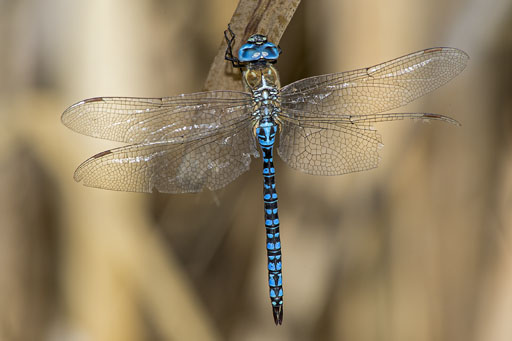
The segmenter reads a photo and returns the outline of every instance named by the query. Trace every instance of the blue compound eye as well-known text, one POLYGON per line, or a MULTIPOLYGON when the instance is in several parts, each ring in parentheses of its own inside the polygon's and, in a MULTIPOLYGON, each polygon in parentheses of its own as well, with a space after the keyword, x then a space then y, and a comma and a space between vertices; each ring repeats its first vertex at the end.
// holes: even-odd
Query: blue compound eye
POLYGON ((238 53, 240 62, 248 62, 255 61, 261 58, 261 52, 258 47, 254 44, 245 44, 240 48, 238 53))
POLYGON ((274 43, 267 42, 263 44, 258 44, 248 43, 244 44, 239 50, 238 54, 240 62, 250 62, 257 61, 261 59, 270 60, 274 60, 278 59, 279 55, 279 50, 274 43))
POLYGON ((268 42, 264 44, 261 47, 262 54, 264 59, 270 60, 274 60, 278 59, 279 55, 279 50, 276 46, 275 44, 268 42))

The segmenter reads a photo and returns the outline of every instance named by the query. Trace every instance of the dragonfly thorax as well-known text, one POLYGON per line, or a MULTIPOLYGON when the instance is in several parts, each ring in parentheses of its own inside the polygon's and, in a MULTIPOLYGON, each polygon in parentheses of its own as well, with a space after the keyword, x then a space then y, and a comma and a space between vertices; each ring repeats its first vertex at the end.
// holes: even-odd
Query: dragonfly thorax
POLYGON ((243 79, 246 90, 252 94, 253 110, 253 116, 259 127, 263 122, 261 121, 265 118, 269 118, 278 121, 277 116, 280 111, 280 100, 279 89, 280 85, 279 78, 277 71, 273 66, 269 65, 265 67, 249 67, 243 70, 243 79))
POLYGON ((269 88, 280 89, 280 84, 279 75, 276 69, 271 65, 266 65, 262 66, 258 65, 249 65, 243 72, 243 81, 247 91, 253 92, 258 89, 269 88))

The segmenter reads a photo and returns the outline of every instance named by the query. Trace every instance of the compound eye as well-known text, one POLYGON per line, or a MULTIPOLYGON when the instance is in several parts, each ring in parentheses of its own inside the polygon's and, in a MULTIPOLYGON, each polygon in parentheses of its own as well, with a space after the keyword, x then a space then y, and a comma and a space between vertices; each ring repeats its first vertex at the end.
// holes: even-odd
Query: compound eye
POLYGON ((239 60, 242 62, 249 62, 258 60, 261 56, 261 53, 257 47, 253 44, 244 44, 239 50, 239 60))
POLYGON ((275 44, 268 42, 261 47, 263 57, 268 60, 277 60, 279 56, 279 50, 275 44))

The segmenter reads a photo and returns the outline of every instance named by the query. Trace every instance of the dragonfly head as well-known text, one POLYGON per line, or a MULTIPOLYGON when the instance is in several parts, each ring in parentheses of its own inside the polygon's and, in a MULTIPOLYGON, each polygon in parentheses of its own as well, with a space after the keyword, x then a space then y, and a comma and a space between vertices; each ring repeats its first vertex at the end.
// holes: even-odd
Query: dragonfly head
POLYGON ((251 36, 243 46, 239 49, 238 56, 239 61, 243 63, 255 63, 264 61, 272 62, 276 62, 281 52, 280 48, 274 44, 268 41, 266 36, 260 34, 256 34, 251 36))

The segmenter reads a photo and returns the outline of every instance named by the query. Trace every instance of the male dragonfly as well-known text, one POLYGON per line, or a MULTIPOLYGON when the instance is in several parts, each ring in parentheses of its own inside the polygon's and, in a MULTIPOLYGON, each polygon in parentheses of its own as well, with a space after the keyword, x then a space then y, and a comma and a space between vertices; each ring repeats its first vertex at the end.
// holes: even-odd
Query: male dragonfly
POLYGON ((283 314, 282 262, 273 152, 276 135, 279 134, 278 155, 292 168, 312 175, 337 175, 377 168, 381 137, 371 125, 378 122, 408 119, 434 120, 457 124, 455 120, 442 115, 427 113, 381 113, 400 107, 441 86, 460 73, 465 67, 469 58, 465 52, 454 48, 430 48, 373 66, 352 71, 309 77, 281 87, 278 72, 274 66, 281 52, 280 48, 259 34, 252 35, 239 50, 236 58, 231 51, 236 37, 229 27, 224 33, 227 44, 225 59, 241 70, 245 92, 217 90, 160 98, 97 97, 81 101, 66 109, 62 116, 62 122, 71 129, 86 135, 131 144, 94 155, 79 166, 74 175, 75 180, 87 186, 119 191, 181 193, 220 189, 248 170, 252 157, 259 157, 258 145, 263 157, 263 196, 270 296, 275 324, 282 324, 283 314))

